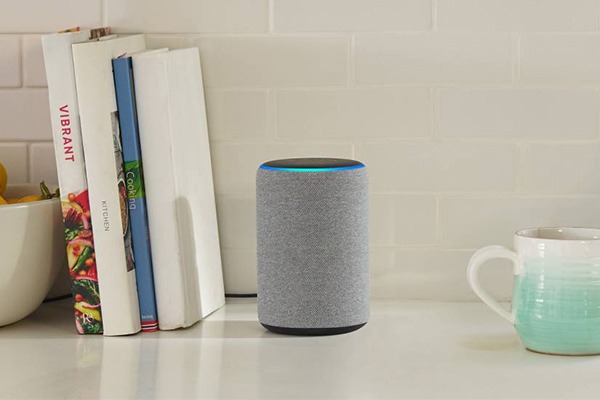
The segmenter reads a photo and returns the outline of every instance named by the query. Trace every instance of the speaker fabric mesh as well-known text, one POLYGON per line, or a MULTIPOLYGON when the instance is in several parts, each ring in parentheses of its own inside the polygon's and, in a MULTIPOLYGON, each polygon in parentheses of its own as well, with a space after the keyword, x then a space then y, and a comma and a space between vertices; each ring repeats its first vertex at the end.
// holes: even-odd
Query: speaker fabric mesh
POLYGON ((356 169, 322 172, 294 172, 259 168, 257 176, 258 312, 260 322, 268 326, 305 329, 347 327, 366 323, 369 316, 368 218, 368 183, 366 167, 356 169))

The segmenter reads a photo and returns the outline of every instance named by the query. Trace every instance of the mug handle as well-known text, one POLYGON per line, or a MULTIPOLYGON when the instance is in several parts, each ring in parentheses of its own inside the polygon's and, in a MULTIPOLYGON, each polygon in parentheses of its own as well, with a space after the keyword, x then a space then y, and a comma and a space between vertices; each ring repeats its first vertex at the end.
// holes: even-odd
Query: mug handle
POLYGON ((514 325, 515 321, 513 313, 508 311, 503 307, 485 291, 481 286, 478 273, 480 268, 486 261, 497 258, 503 258, 512 261, 515 276, 520 273, 520 262, 517 253, 502 246, 494 245, 484 247, 478 250, 471 258, 468 265, 467 274, 468 281, 472 289, 480 298, 483 302, 505 319, 514 325))

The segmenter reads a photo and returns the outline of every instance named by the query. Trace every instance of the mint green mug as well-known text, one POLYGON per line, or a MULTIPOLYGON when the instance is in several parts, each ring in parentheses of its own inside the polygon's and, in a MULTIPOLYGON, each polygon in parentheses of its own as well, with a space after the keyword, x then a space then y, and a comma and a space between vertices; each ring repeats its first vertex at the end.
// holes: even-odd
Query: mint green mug
POLYGON ((532 228, 518 231, 514 236, 515 251, 499 246, 487 246, 477 251, 470 260, 467 273, 470 286, 483 302, 515 326, 518 334, 527 349, 542 353, 566 355, 583 355, 600 354, 600 229, 586 228, 532 228), (478 272, 483 263, 494 258, 507 258, 514 264, 514 281, 511 311, 507 310, 482 289, 478 277, 478 272))

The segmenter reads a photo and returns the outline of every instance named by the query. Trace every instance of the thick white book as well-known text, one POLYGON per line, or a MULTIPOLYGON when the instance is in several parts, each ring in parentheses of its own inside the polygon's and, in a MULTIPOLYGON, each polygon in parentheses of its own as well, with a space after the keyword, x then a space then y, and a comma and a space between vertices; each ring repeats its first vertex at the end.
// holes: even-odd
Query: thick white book
POLYGON ((65 240, 69 273, 72 280, 73 308, 77 330, 80 334, 102 333, 101 303, 95 259, 91 256, 94 252, 92 223, 89 212, 88 189, 82 144, 72 51, 72 44, 89 40, 107 33, 107 29, 96 29, 43 35, 42 41, 48 86, 50 111, 53 136, 65 231, 65 240))
POLYGON ((224 291, 213 182, 201 70, 198 50, 194 48, 166 52, 132 55, 140 139, 144 168, 150 235, 153 241, 152 253, 159 324, 160 329, 173 329, 190 326, 224 305, 224 291))
POLYGON ((127 197, 123 168, 114 80, 112 70, 112 59, 124 53, 139 51, 145 49, 145 39, 143 35, 133 35, 101 41, 73 44, 72 48, 80 117, 89 193, 91 215, 95 225, 94 233, 95 251, 102 303, 102 312, 105 335, 121 335, 134 333, 140 331, 141 326, 128 216, 127 197))

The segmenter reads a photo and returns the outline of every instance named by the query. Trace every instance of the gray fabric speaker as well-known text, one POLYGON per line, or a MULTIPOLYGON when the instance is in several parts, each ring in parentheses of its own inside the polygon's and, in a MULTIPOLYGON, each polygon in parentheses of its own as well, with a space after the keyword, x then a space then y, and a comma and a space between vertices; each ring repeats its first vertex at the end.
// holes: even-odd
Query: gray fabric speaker
POLYGON ((257 172, 257 193, 258 315, 260 323, 269 330, 280 333, 302 335, 326 335, 344 333, 358 329, 367 323, 369 314, 368 211, 368 183, 366 167, 358 161, 341 159, 317 158, 305 158, 270 161, 261 165, 257 172))

